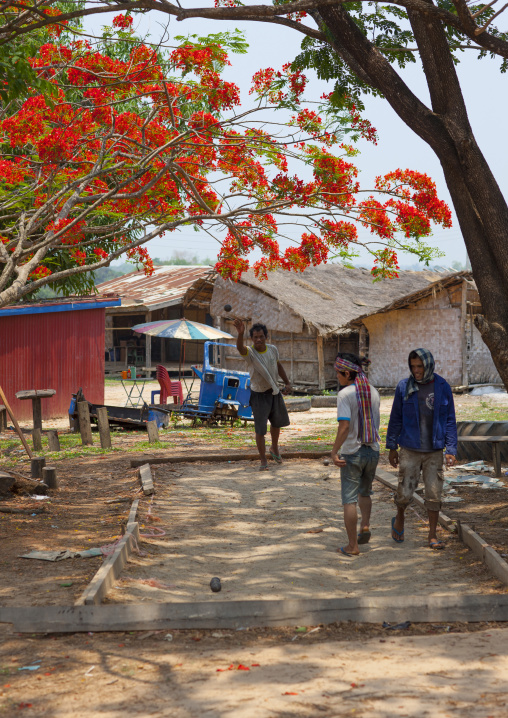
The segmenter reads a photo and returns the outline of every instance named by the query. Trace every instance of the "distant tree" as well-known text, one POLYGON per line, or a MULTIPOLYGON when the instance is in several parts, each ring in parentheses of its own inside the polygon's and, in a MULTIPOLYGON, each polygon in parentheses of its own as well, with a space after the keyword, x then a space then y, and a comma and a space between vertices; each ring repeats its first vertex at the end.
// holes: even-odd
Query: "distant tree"
POLYGON ((136 268, 128 264, 124 264, 119 267, 101 267, 93 272, 93 278, 95 286, 111 280, 125 275, 133 271, 136 268))
POLYGON ((205 258, 199 258, 197 254, 192 255, 190 252, 184 251, 174 251, 170 259, 153 258, 154 265, 164 266, 165 265, 180 265, 184 266, 199 265, 214 265, 216 261, 215 259, 205 258))

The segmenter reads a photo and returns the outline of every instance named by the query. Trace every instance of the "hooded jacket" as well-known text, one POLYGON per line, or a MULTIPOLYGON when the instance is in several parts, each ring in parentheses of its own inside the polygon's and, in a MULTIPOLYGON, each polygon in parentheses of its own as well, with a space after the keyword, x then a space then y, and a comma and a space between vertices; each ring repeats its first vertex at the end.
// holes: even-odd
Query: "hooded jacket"
MULTIPOLYGON (((408 398, 404 399, 408 377, 399 382, 396 390, 388 427, 386 445, 387 449, 396 449, 400 446, 416 450, 420 449, 420 423, 418 397, 418 392, 413 392, 408 398)), ((434 411, 432 441, 434 450, 441 450, 446 448, 446 454, 457 455, 457 430, 453 397, 451 388, 447 381, 438 375, 434 373, 434 411)))

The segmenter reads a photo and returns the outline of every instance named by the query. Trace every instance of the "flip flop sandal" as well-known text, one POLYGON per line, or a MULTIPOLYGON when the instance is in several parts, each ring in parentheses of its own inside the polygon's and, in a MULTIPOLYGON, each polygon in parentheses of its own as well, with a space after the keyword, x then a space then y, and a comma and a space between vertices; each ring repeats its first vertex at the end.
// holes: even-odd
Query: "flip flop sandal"
POLYGON ((362 545, 367 544, 370 540, 371 536, 371 532, 369 531, 361 531, 363 532, 359 532, 357 537, 358 543, 362 545))
POLYGON ((280 455, 275 454, 274 452, 270 450, 270 452, 269 452, 271 457, 277 464, 281 464, 282 463, 282 459, 280 455))
POLYGON ((348 557, 356 557, 357 555, 358 554, 353 554, 346 551, 345 551, 344 547, 339 547, 339 549, 337 549, 337 553, 340 553, 348 557))
POLYGON ((260 471, 268 471, 270 467, 269 467, 268 463, 267 465, 260 465, 259 470, 260 471))
POLYGON ((392 535, 392 539, 397 543, 400 543, 404 541, 404 529, 400 532, 396 529, 394 527, 394 523, 397 517, 393 517, 391 522, 392 532, 396 534, 397 538, 392 535))
POLYGON ((433 550, 441 550, 445 548, 445 544, 443 541, 439 540, 434 540, 429 543, 429 548, 433 550))

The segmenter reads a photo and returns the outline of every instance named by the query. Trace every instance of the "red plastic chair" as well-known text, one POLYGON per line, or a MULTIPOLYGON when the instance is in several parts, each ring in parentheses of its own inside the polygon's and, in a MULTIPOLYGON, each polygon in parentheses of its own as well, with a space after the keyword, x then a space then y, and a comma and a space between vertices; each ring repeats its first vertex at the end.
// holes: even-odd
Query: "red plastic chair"
POLYGON ((169 376, 168 372, 164 366, 158 365, 156 368, 156 377, 160 386, 160 392, 152 392, 152 405, 153 403, 154 394, 160 393, 160 404, 165 405, 169 396, 173 396, 174 402, 176 404, 183 404, 183 391, 181 381, 172 381, 169 376))

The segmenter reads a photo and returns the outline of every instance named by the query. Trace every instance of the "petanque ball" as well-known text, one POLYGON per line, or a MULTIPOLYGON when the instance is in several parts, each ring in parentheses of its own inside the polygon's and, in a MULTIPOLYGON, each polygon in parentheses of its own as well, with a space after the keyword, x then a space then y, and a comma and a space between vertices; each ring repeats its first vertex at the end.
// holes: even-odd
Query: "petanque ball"
POLYGON ((210 582, 210 587, 212 592, 220 592, 222 587, 221 586, 221 582, 220 578, 216 577, 213 577, 210 582))
POLYGON ((226 312, 230 312, 232 310, 232 306, 229 304, 225 304, 224 307, 224 309, 226 312))
POLYGON ((326 466, 328 466, 330 462, 331 461, 327 458, 326 457, 323 461, 323 464, 326 466))

